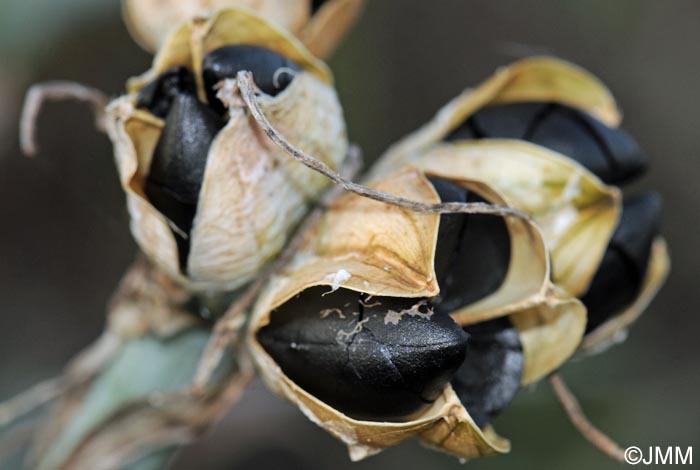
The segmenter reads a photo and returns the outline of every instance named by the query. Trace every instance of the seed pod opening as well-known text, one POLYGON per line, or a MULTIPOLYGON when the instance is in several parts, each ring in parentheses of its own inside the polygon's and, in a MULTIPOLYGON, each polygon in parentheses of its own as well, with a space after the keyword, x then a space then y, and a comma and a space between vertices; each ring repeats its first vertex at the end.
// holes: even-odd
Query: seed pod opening
POLYGON ((108 125, 132 219, 132 232, 143 251, 170 275, 194 289, 232 290, 250 279, 277 254, 307 208, 307 203, 329 185, 326 179, 292 160, 281 150, 272 145, 240 108, 225 110, 213 87, 223 79, 234 78, 237 71, 250 69, 266 93, 258 98, 264 111, 289 140, 336 169, 348 151, 342 112, 327 68, 308 53, 295 39, 255 15, 237 10, 225 10, 209 17, 185 24, 170 37, 154 61, 153 69, 129 82, 130 94, 114 101, 108 111, 108 125))

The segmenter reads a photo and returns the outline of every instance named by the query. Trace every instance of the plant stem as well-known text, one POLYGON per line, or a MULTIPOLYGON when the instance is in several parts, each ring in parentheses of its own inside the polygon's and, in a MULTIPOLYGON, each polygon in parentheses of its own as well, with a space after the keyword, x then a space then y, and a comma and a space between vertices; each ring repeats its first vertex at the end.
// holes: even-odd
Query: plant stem
POLYGON ((596 448, 613 459, 619 462, 625 462, 624 455, 624 451, 618 444, 592 424, 585 415, 577 399, 570 390, 562 378, 558 373, 554 373, 549 376, 549 381, 552 389, 565 410, 571 422, 584 438, 590 442, 596 448))
MULTIPOLYGON (((396 206, 406 208, 416 212, 439 213, 458 213, 495 215, 503 217, 510 216, 531 220, 530 215, 516 208, 485 203, 459 203, 455 202, 439 203, 424 203, 369 188, 361 184, 355 183, 344 178, 326 164, 293 145, 273 127, 259 106, 255 93, 255 86, 250 72, 242 71, 237 74, 236 83, 243 101, 262 130, 273 142, 291 156, 309 168, 322 174, 346 191, 371 199, 396 206)), ((232 89, 230 85, 225 85, 221 88, 232 89)))
POLYGON ((21 114, 20 123, 20 146, 23 153, 29 157, 35 156, 39 150, 36 137, 38 116, 45 101, 75 100, 89 104, 92 108, 97 129, 104 132, 105 128, 104 116, 106 107, 109 101, 107 95, 97 89, 79 83, 67 81, 51 81, 33 85, 26 95, 21 114))

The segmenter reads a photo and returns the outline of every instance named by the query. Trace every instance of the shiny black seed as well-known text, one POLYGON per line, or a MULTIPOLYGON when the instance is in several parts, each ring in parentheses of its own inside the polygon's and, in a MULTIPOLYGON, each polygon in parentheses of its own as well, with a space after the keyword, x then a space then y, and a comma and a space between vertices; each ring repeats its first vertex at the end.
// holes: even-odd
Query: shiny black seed
POLYGON ((444 139, 448 141, 487 138, 506 138, 526 140, 559 152, 575 160, 590 170, 608 184, 623 184, 635 178, 644 172, 648 164, 648 159, 633 138, 621 129, 608 127, 590 115, 568 106, 552 103, 514 103, 487 107, 477 112, 444 139))
POLYGON ((188 94, 193 95, 197 92, 194 77, 190 70, 181 66, 177 66, 169 69, 162 73, 159 77, 142 88, 138 95, 137 107, 147 109, 153 114, 161 118, 165 118, 169 111, 173 101, 179 94, 188 94))
MULTIPOLYGON (((442 214, 440 217, 438 237, 434 265, 439 286, 443 289, 443 284, 455 262, 455 254, 459 252, 460 239, 466 218, 464 214, 442 214)), ((440 198, 441 202, 466 202, 467 196, 467 191, 460 186, 446 179, 435 177, 428 178, 438 194, 440 198)))
MULTIPOLYGON (((509 231, 502 218, 485 215, 446 214, 441 216, 435 259, 436 276, 441 290, 440 295, 430 301, 440 312, 451 313, 496 291, 504 281, 508 272, 511 256, 509 231)), ((484 202, 486 201, 473 191, 468 191, 448 180, 432 177, 430 180, 443 202, 484 202)))
POLYGON ((648 192, 624 200, 621 220, 610 242, 600 265, 587 292, 581 299, 588 309, 588 322, 586 328, 587 334, 632 303, 642 287, 648 268, 652 244, 659 231, 663 201, 658 193, 648 192))
POLYGON ((487 107, 472 115, 473 125, 479 135, 486 137, 493 137, 515 139, 525 139, 532 135, 533 130, 539 123, 542 118, 551 112, 553 104, 545 103, 534 103, 530 104, 512 104, 487 107))
POLYGON ((367 299, 364 295, 345 289, 323 296, 328 287, 316 287, 305 291, 273 312, 270 323, 258 332, 259 341, 288 377, 308 392, 337 409, 355 418, 377 420, 397 420, 417 411, 437 398, 465 358, 467 335, 448 315, 436 313, 428 317, 425 301, 416 310, 422 315, 399 314, 415 306, 421 300, 378 297, 367 299))
POLYGON ((251 71, 256 84, 264 93, 274 96, 284 90, 294 79, 295 72, 301 70, 297 64, 276 52, 259 46, 243 45, 221 47, 207 54, 203 62, 203 77, 209 104, 220 113, 224 113, 225 109, 222 103, 216 97, 217 91, 214 87, 219 82, 228 78, 235 78, 239 71, 251 71))
POLYGON ((460 400, 479 427, 483 427, 488 424, 511 403, 519 388, 524 366, 524 355, 518 331, 506 317, 475 324, 464 328, 469 336, 469 344, 467 358, 455 375, 451 383, 460 400))
POLYGON ((195 96, 181 93, 175 97, 165 122, 165 126, 156 147, 145 184, 145 192, 152 204, 180 230, 173 230, 178 246, 181 267, 184 273, 189 250, 189 235, 196 209, 210 145, 213 139, 225 123, 219 115, 197 100, 195 96))

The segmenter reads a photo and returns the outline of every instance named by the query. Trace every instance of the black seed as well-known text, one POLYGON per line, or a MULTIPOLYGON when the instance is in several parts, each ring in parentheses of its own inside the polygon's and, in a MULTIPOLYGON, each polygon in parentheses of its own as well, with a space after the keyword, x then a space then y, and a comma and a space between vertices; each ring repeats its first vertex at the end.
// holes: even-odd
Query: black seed
MULTIPOLYGON (((464 214, 442 214, 440 217, 438 237, 434 265, 438 282, 442 289, 449 272, 455 261, 455 254, 459 252, 460 237, 466 218, 464 214)), ((466 202, 467 196, 467 190, 448 180, 431 176, 429 180, 434 187, 440 198, 441 202, 466 202)))
POLYGON ((526 139, 532 132, 531 128, 544 116, 550 111, 552 105, 548 103, 535 103, 531 104, 526 104, 498 105, 485 108, 476 113, 473 117, 474 125, 477 129, 479 134, 483 136, 514 139, 526 139))
MULTIPOLYGON (((507 277, 511 255, 509 230, 502 218, 486 215, 445 214, 441 216, 435 259, 436 276, 441 290, 439 297, 432 299, 432 303, 440 312, 451 313, 496 291, 507 277)), ((486 202, 477 193, 466 190, 447 180, 438 178, 429 178, 440 196, 442 202, 486 202)))
POLYGON ((271 50, 259 46, 240 45, 221 47, 207 54, 203 62, 203 77, 209 104, 222 115, 225 111, 224 105, 216 98, 217 91, 213 87, 219 82, 228 78, 235 78, 238 71, 251 71, 256 84, 264 93, 274 96, 284 90, 293 81, 295 72, 301 70, 297 64, 283 56, 271 50))
POLYGON ((621 219, 588 290, 581 299, 588 309, 588 322, 586 328, 586 333, 590 332, 631 304, 640 291, 648 269, 652 244, 659 231, 662 206, 661 198, 657 193, 649 192, 629 198, 624 201, 621 219))
POLYGON ((259 341, 288 377, 308 392, 337 409, 355 418, 377 420, 396 420, 415 412, 437 398, 465 358, 467 336, 448 315, 437 313, 425 319, 428 311, 424 300, 416 311, 422 315, 397 314, 420 303, 420 299, 403 299, 380 297, 369 299, 353 291, 342 289, 322 297, 328 287, 315 287, 305 291, 272 313, 270 324, 258 332, 259 341))
POLYGON ((510 404, 519 389, 524 367, 524 355, 518 331, 506 317, 496 319, 469 326, 464 329, 469 334, 469 344, 467 358, 455 375, 451 383, 460 400, 479 427, 483 427, 488 424, 503 410, 510 404))
POLYGON ((619 185, 627 183, 637 178, 645 172, 649 164, 648 156, 641 149, 635 139, 622 129, 609 127, 586 113, 578 113, 581 120, 585 121, 598 138, 600 144, 604 149, 610 163, 610 169, 608 174, 598 175, 606 183, 619 185))
MULTIPOLYGON (((224 121, 214 112, 191 95, 180 94, 175 97, 166 119, 165 126, 155 149, 145 186, 145 192, 151 202, 160 212, 177 226, 181 232, 189 235, 196 209, 210 145, 213 139, 224 125, 224 121)), ((189 250, 189 240, 178 231, 174 230, 180 256, 180 264, 184 273, 189 250)))
POLYGON ((467 121, 447 135, 445 141, 485 138, 501 138, 522 139, 549 148, 575 160, 590 170, 608 184, 623 184, 642 174, 648 165, 647 158, 633 138, 621 129, 610 128, 588 114, 564 105, 552 103, 515 103, 487 107, 472 115, 467 121))
POLYGON ((190 70, 181 66, 177 66, 169 69, 162 73, 159 77, 142 88, 138 95, 137 107, 142 108, 146 108, 153 114, 161 118, 165 118, 169 111, 173 101, 179 94, 188 94, 193 95, 197 92, 194 77, 190 70))

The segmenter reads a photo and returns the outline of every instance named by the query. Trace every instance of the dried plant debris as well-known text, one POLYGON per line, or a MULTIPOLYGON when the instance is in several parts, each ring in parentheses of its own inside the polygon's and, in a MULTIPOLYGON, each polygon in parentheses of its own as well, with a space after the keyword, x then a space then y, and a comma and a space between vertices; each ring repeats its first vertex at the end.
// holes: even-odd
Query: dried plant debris
POLYGON ((601 178, 606 184, 623 184, 635 178, 644 172, 648 165, 648 159, 634 139, 622 129, 610 127, 595 117, 581 110, 562 104, 551 102, 530 102, 493 105, 479 110, 445 137, 445 141, 450 141, 492 138, 503 138, 524 140, 543 146, 567 156, 581 164, 601 178))
POLYGON ((451 383, 460 400, 478 426, 483 428, 511 403, 520 387, 525 361, 523 350, 518 331, 506 316, 496 319, 464 327, 464 331, 468 334, 469 338, 467 358, 458 370, 451 383))
POLYGON ((641 290, 649 268, 653 244, 659 233, 662 206, 661 197, 655 192, 647 192, 625 199, 621 219, 605 253, 604 257, 588 290, 581 298, 588 310, 588 321, 585 332, 591 332, 614 315, 621 312, 633 302, 641 290))
POLYGON ((465 357, 467 336, 448 315, 440 313, 428 314, 415 306, 420 300, 376 297, 368 303, 364 294, 342 288, 324 297, 323 287, 315 287, 305 291, 273 312, 270 323, 258 332, 259 341, 288 377, 300 386, 329 405, 354 418, 381 421, 399 420, 418 411, 438 398, 465 357))

